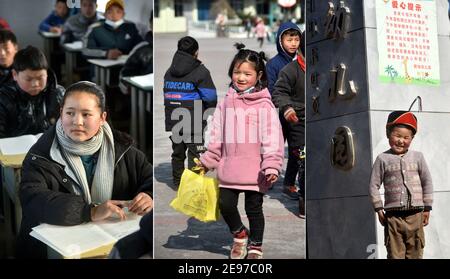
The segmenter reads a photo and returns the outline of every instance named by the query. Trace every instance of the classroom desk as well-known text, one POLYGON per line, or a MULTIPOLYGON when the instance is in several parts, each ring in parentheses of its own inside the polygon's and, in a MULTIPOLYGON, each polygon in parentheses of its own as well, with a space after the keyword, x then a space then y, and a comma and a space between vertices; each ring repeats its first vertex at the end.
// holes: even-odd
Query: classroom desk
POLYGON ((72 84, 73 82, 73 72, 77 65, 76 66, 77 57, 81 52, 83 48, 82 43, 81 41, 76 41, 78 42, 68 43, 63 45, 63 48, 65 52, 65 69, 66 81, 68 85, 72 84))
POLYGON ((51 60, 51 54, 53 53, 54 49, 55 40, 59 41, 61 35, 57 33, 53 33, 49 32, 39 31, 39 35, 44 39, 44 49, 43 51, 47 59, 48 65, 52 65, 51 60))
POLYGON ((110 71, 113 67, 122 66, 125 64, 126 60, 128 57, 128 55, 121 55, 117 60, 103 59, 87 59, 90 64, 94 65, 95 69, 95 83, 99 85, 104 89, 106 89, 106 85, 110 85, 110 71))
POLYGON ((13 244, 20 228, 22 213, 18 192, 19 191, 20 179, 22 163, 26 154, 14 155, 0 155, 0 160, 2 175, 3 207, 5 219, 6 236, 7 244, 6 250, 8 255, 13 255, 14 251, 13 244))
POLYGON ((0 155, 0 163, 2 167, 2 174, 3 192, 5 219, 10 219, 8 218, 14 211, 14 219, 9 222, 6 220, 9 226, 8 226, 14 234, 17 234, 20 228, 21 219, 22 215, 22 211, 18 194, 20 181, 20 176, 22 164, 26 154, 22 154, 18 155, 0 155))
POLYGON ((145 110, 151 113, 153 112, 152 105, 152 95, 154 79, 153 73, 148 75, 132 77, 123 77, 122 82, 131 88, 131 123, 130 132, 133 138, 138 141, 138 145, 139 149, 145 152, 147 139, 146 138, 146 129, 153 127, 147 127, 147 120, 145 116, 145 110))

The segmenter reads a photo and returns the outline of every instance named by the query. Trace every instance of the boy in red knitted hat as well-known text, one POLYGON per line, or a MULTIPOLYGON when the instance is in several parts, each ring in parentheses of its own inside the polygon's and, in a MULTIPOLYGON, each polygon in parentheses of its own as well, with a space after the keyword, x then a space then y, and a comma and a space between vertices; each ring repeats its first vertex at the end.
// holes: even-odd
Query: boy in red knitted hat
POLYGON ((386 127, 386 131, 389 141, 390 149, 378 155, 373 166, 370 183, 370 194, 373 205, 380 222, 385 228, 385 243, 387 250, 387 257, 397 259, 422 258, 425 241, 423 227, 428 224, 433 200, 433 189, 431 176, 422 152, 409 150, 410 145, 417 131, 417 119, 414 114, 408 111, 394 111, 389 115, 386 127), (382 183, 384 187, 384 207, 379 190, 382 183))

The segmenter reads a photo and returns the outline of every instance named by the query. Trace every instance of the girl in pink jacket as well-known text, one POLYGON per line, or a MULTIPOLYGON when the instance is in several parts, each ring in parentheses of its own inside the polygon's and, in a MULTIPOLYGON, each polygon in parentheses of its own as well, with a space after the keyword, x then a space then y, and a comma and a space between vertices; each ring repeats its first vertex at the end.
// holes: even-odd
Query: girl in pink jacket
POLYGON ((258 40, 260 44, 259 47, 262 48, 264 42, 264 38, 267 36, 267 32, 266 27, 262 18, 259 18, 257 21, 256 28, 255 26, 255 31, 257 39, 257 42, 258 40))
POLYGON ((282 168, 284 144, 281 128, 277 112, 271 100, 270 94, 266 87, 267 82, 264 62, 265 56, 263 52, 259 53, 248 49, 244 49, 245 45, 237 44, 238 52, 231 63, 228 73, 232 80, 229 90, 224 99, 218 106, 213 117, 210 141, 206 151, 200 158, 199 166, 209 169, 217 169, 220 191, 220 210, 223 217, 234 237, 234 241, 231 251, 230 258, 235 259, 258 259, 262 258, 262 245, 264 229, 264 217, 262 207, 264 194, 270 185, 276 181, 282 168), (239 193, 245 193, 245 208, 249 223, 249 230, 245 227, 241 220, 237 206, 239 193))

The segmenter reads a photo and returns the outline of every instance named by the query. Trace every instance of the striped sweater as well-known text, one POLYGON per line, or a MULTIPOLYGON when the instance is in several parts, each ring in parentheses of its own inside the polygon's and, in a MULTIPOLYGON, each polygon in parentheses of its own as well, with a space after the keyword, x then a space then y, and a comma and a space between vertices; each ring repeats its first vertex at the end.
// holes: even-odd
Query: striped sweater
POLYGON ((373 205, 376 211, 383 209, 383 205, 379 189, 383 183, 385 192, 384 197, 385 199, 384 210, 402 210, 420 208, 424 208, 431 211, 433 199, 433 189, 431 175, 428 169, 426 162, 422 153, 417 151, 409 151, 402 156, 395 154, 390 150, 380 153, 376 159, 372 169, 370 184, 370 194, 373 205))

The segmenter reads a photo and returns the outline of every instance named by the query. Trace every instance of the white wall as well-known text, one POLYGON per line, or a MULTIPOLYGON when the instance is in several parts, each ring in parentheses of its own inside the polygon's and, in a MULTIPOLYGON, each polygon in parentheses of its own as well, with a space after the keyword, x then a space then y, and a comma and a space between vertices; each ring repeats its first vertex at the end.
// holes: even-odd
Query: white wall
POLYGON ((28 45, 33 45, 42 49, 43 45, 43 42, 41 38, 38 34, 38 27, 41 21, 46 17, 47 17, 54 6, 54 0, 35 0, 31 1, 23 0, 0 0, 0 17, 1 17, 7 20, 13 31, 16 35, 21 47, 25 47, 28 45))

